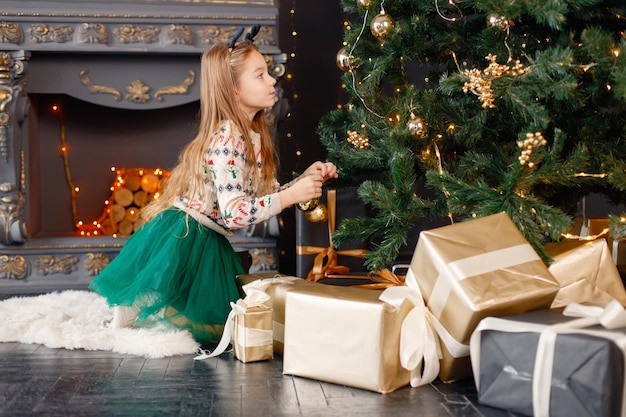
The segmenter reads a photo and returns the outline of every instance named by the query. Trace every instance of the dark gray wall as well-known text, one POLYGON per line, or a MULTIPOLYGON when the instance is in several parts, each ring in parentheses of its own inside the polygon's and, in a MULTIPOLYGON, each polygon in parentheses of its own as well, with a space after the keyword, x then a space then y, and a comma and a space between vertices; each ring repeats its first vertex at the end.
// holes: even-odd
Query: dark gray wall
MULTIPOLYGON (((288 60, 288 73, 294 74, 292 80, 285 79, 281 82, 285 92, 284 97, 289 99, 291 116, 279 125, 278 138, 281 163, 280 178, 281 182, 290 181, 293 172, 302 172, 315 160, 324 160, 326 153, 316 133, 317 125, 321 116, 333 109, 342 101, 343 93, 340 87, 342 71, 336 66, 336 53, 342 47, 343 33, 343 13, 339 0, 298 0, 296 4, 296 13, 291 17, 292 2, 284 1, 280 4, 279 27, 279 46, 282 51, 288 54, 294 50, 294 38, 291 34, 292 26, 296 29, 295 46, 296 57, 288 60), (295 93, 299 96, 295 101, 292 97, 295 93), (298 150, 302 152, 301 156, 295 155, 298 150), (292 138, 286 137, 291 132, 292 138)), ((283 227, 279 240, 280 272, 295 275, 295 208, 290 208, 281 214, 283 227)))

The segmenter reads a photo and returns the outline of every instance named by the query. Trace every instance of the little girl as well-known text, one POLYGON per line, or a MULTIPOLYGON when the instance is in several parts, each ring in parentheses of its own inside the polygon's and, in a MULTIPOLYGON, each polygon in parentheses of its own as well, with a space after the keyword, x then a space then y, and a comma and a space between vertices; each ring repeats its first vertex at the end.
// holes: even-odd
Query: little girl
POLYGON ((173 169, 160 198, 141 211, 146 223, 129 238, 119 254, 90 284, 90 288, 107 299, 114 308, 113 327, 146 326, 162 320, 189 331, 199 343, 219 341, 231 303, 240 297, 234 278, 244 272, 239 259, 226 237, 232 235, 234 230, 267 220, 289 206, 321 196, 323 183, 328 179, 337 177, 336 167, 331 163, 315 162, 295 180, 281 187, 276 180, 275 150, 264 116, 264 109, 274 106, 276 80, 269 74, 266 62, 248 33, 247 39, 240 43, 216 44, 202 55, 201 64, 200 97, 201 116, 198 135, 181 152, 178 165, 173 169))

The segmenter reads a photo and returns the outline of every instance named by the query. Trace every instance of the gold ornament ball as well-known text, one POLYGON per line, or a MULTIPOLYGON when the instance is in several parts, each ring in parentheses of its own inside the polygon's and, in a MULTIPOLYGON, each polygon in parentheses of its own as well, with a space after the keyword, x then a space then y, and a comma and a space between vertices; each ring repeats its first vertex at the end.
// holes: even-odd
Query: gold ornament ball
POLYGON ((320 203, 318 198, 314 198, 304 202, 298 203, 297 206, 298 209, 304 212, 307 212, 315 209, 320 203))
POLYGON ((381 12, 381 13, 374 17, 371 22, 370 27, 371 32, 376 38, 381 39, 385 39, 389 34, 391 30, 394 26, 394 22, 385 12, 381 12))
POLYGON ((320 203, 314 209, 305 212, 305 217, 307 221, 313 224, 321 224, 327 221, 328 216, 326 204, 320 203))
POLYGON ((407 123, 406 126, 410 134, 415 137, 420 139, 424 139, 428 136, 429 126, 428 122, 422 117, 411 114, 410 118, 407 123))
POLYGON ((348 72, 352 70, 352 65, 354 61, 354 58, 350 56, 347 52, 345 47, 342 47, 338 52, 336 58, 336 62, 338 67, 344 72, 348 72))
POLYGON ((369 7, 371 4, 371 0, 356 0, 357 6, 364 8, 369 8, 369 7))

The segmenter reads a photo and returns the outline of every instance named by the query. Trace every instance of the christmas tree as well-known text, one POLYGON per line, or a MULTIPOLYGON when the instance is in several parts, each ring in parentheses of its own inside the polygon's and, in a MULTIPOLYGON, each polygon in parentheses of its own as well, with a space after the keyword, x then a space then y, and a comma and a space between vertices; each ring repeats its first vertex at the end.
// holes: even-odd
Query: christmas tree
MULTIPOLYGON (((347 18, 343 46, 338 51, 337 60, 349 98, 346 104, 323 117, 317 130, 331 160, 339 166, 342 180, 356 179, 361 200, 371 209, 371 215, 343 221, 334 236, 335 245, 366 237, 374 242, 366 258, 366 268, 375 271, 389 267, 421 218, 446 218, 453 223, 505 211, 544 260, 550 261, 542 246, 548 241, 558 241, 569 228, 582 196, 598 192, 617 204, 626 201, 626 2, 620 0, 341 0, 347 18)), ((620 217, 611 217, 613 233, 620 234, 620 217)))

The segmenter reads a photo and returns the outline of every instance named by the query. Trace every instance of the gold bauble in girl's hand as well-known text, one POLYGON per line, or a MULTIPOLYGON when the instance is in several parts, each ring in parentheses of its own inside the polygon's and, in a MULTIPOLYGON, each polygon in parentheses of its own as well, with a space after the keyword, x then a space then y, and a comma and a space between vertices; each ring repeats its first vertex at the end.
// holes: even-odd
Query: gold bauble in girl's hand
POLYGON ((421 116, 416 116, 412 112, 406 126, 409 132, 412 136, 416 138, 423 139, 427 137, 429 128, 428 122, 421 116))
POLYGON ((389 35, 391 30, 394 26, 393 20, 382 10, 381 13, 374 17, 371 22, 370 27, 371 32, 376 38, 381 39, 385 39, 389 35))
POLYGON ((302 211, 304 212, 308 212, 316 208, 320 203, 318 198, 314 198, 307 201, 299 203, 297 203, 297 208, 302 211))
POLYGON ((326 204, 320 203, 313 209, 305 212, 305 217, 307 221, 313 224, 321 224, 327 221, 328 216, 326 204))

